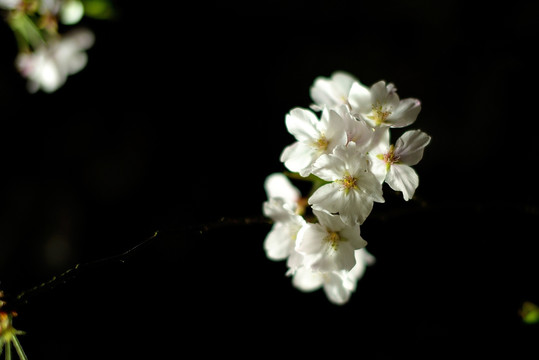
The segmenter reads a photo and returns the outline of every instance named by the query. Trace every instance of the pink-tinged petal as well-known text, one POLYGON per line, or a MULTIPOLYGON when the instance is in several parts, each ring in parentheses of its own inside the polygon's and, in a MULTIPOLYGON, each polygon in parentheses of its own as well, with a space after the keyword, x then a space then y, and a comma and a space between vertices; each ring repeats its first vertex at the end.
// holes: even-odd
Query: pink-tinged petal
POLYGON ((398 128, 407 126, 413 123, 416 119, 421 109, 421 104, 419 100, 411 98, 400 100, 398 105, 387 118, 387 123, 389 123, 391 127, 395 127, 398 128))
POLYGON ((394 190, 402 192, 404 200, 408 200, 412 198, 416 189, 419 184, 419 179, 415 170, 411 167, 407 165, 401 164, 394 164, 391 166, 385 181, 394 190))
POLYGON ((291 204, 295 204, 300 199, 301 195, 300 191, 296 188, 284 174, 280 173, 273 173, 266 177, 264 184, 264 187, 268 198, 279 198, 283 199, 286 203, 291 204))
POLYGON ((399 157, 399 162, 410 166, 415 165, 422 159, 425 147, 430 143, 431 137, 425 133, 419 130, 412 130, 404 133, 397 141, 395 147, 395 155, 399 157))
POLYGON ((316 116, 312 111, 298 107, 293 109, 286 115, 285 120, 286 125, 287 129, 298 141, 303 142, 309 142, 316 141, 320 135, 316 127, 318 123, 318 120, 316 116))
POLYGON ((289 255, 292 248, 291 244, 293 240, 290 236, 290 232, 286 223, 276 222, 270 231, 267 235, 264 241, 263 246, 265 251, 268 258, 272 260, 277 261, 286 259, 289 255))

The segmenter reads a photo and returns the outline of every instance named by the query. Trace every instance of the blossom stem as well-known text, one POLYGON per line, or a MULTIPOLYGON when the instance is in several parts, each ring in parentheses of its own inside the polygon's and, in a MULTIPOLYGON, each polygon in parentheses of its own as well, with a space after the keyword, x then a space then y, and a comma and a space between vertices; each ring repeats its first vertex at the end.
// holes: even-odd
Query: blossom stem
POLYGON ((24 50, 28 49, 28 45, 35 48, 45 43, 45 41, 40 31, 32 20, 25 14, 21 12, 16 12, 9 18, 9 24, 15 34, 20 50, 24 50))
POLYGON ((18 355, 20 359, 21 360, 28 360, 28 359, 17 337, 14 334, 13 339, 13 343, 18 355))
POLYGON ((5 360, 10 360, 12 359, 11 354, 11 343, 10 341, 6 341, 5 345, 6 351, 6 355, 5 360))

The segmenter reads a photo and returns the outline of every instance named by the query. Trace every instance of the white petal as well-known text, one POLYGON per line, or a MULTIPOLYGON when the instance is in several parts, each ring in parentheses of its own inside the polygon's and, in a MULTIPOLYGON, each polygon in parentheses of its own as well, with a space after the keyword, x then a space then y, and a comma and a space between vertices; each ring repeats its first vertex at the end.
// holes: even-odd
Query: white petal
POLYGON ((285 207, 286 204, 283 199, 279 198, 271 198, 263 203, 263 212, 265 216, 270 217, 273 221, 278 222, 285 222, 289 221, 294 214, 290 211, 290 207, 285 207))
POLYGON ((340 275, 336 272, 326 274, 326 280, 323 287, 325 293, 329 301, 333 303, 338 305, 342 305, 348 302, 351 296, 351 292, 343 286, 343 281, 340 275))
POLYGON ((268 199, 273 198, 279 198, 283 199, 286 203, 291 204, 295 204, 299 200, 301 196, 300 192, 290 181, 284 174, 280 173, 274 173, 265 178, 264 186, 268 199))
POLYGON ((399 157, 399 161, 407 165, 415 165, 422 159, 425 147, 430 143, 431 137, 425 133, 419 130, 412 130, 404 133, 397 141, 395 147, 395 154, 399 157))
POLYGON ((307 224, 302 227, 298 233, 295 246, 295 250, 304 255, 313 254, 317 254, 321 253, 324 246, 324 239, 327 235, 327 231, 319 224, 307 224))
POLYGON ((368 160, 365 154, 359 146, 355 142, 351 142, 345 147, 342 146, 335 149, 334 155, 342 160, 346 164, 345 167, 348 174, 354 176, 358 174, 362 173, 369 168, 368 160))
POLYGON ((327 127, 325 134, 328 141, 328 146, 325 153, 330 153, 336 147, 340 145, 346 145, 347 141, 347 135, 344 121, 340 115, 336 111, 331 110, 328 114, 327 127))
POLYGON ((360 191, 368 197, 372 199, 377 202, 383 203, 385 201, 383 198, 383 192, 382 185, 374 175, 369 171, 365 171, 358 175, 356 183, 360 191))
POLYGON ((383 155, 383 152, 374 152, 370 157, 370 170, 371 172, 376 178, 380 183, 383 183, 387 175, 387 166, 385 161, 379 158, 378 159, 378 155, 383 155))
POLYGON ((343 270, 348 271, 352 269, 356 262, 354 257, 353 250, 349 244, 345 242, 341 242, 338 246, 338 250, 334 250, 328 244, 316 259, 310 262, 310 267, 314 270, 324 272, 335 271, 339 271, 343 270))
POLYGON ((348 93, 353 83, 358 81, 357 78, 350 74, 346 72, 342 71, 337 71, 332 74, 331 78, 334 84, 335 88, 339 90, 339 92, 348 95, 348 93))
POLYGON ((410 98, 401 100, 397 107, 392 112, 388 117, 386 121, 391 124, 390 127, 404 127, 414 123, 421 109, 421 104, 419 100, 410 98))
MULTIPOLYGON (((388 95, 388 90, 387 90, 385 81, 382 80, 377 82, 371 86, 370 90, 371 96, 371 108, 373 104, 374 105, 378 105, 378 102, 381 106, 382 105, 386 104, 388 95)), ((369 111, 371 110, 370 108, 369 111)))
POLYGON ((350 244, 352 248, 356 251, 363 248, 367 246, 367 242, 361 237, 360 232, 360 227, 357 225, 353 226, 347 226, 340 231, 340 236, 345 239, 350 244))
POLYGON ((324 278, 322 274, 318 272, 312 271, 311 269, 304 267, 299 267, 296 271, 293 277, 292 282, 293 286, 297 288, 302 291, 308 292, 316 290, 322 286, 324 278))
POLYGON ((296 251, 295 248, 291 249, 290 253, 287 259, 287 264, 288 270, 286 274, 289 275, 293 275, 299 268, 303 267, 304 263, 304 256, 296 251))
POLYGON ((329 230, 335 232, 339 232, 347 226, 343 223, 338 215, 333 215, 326 212, 313 209, 313 213, 317 218, 320 225, 329 230))
POLYGON ((285 120, 286 125, 287 129, 298 141, 305 142, 310 142, 318 140, 320 135, 316 127, 318 122, 316 115, 311 111, 306 109, 300 108, 294 108, 286 115, 285 120))
POLYGON ((342 221, 346 224, 350 226, 354 226, 358 224, 363 224, 363 223, 371 212, 373 207, 373 201, 371 197, 361 194, 360 191, 352 190, 346 195, 347 199, 339 210, 339 213, 342 221))
POLYGON ((353 82, 358 80, 346 72, 339 71, 332 74, 331 78, 321 77, 316 78, 310 89, 310 95, 314 102, 321 108, 325 106, 332 108, 346 102, 350 88, 353 82))
POLYGON ((385 181, 389 184, 392 189, 397 191, 401 191, 405 200, 411 199, 419 183, 419 179, 415 170, 411 167, 407 165, 401 164, 392 164, 385 181))
POLYGON ((362 114, 368 114, 372 109, 372 105, 371 94, 370 90, 359 82, 354 82, 351 87, 348 98, 348 101, 351 107, 351 111, 353 115, 362 114))
POLYGON ((284 163, 285 167, 289 170, 293 172, 299 172, 301 176, 307 176, 311 171, 313 162, 316 158, 316 154, 314 150, 310 147, 300 142, 297 142, 286 147, 281 154, 280 161, 284 163))
POLYGON ((290 237, 290 232, 286 223, 277 222, 273 226, 271 230, 267 235, 264 241, 263 246, 267 256, 269 259, 277 261, 286 259, 290 253, 292 240, 290 237))
POLYGON ((319 157, 314 163, 312 169, 312 173, 318 177, 326 181, 334 181, 341 178, 344 174, 346 170, 344 162, 339 158, 332 154, 324 154, 319 157))
POLYGON ((312 209, 319 211, 323 211, 331 213, 335 213, 339 211, 339 207, 343 200, 342 198, 343 194, 340 188, 340 185, 336 183, 331 183, 322 186, 315 191, 308 200, 309 205, 312 205, 312 209))

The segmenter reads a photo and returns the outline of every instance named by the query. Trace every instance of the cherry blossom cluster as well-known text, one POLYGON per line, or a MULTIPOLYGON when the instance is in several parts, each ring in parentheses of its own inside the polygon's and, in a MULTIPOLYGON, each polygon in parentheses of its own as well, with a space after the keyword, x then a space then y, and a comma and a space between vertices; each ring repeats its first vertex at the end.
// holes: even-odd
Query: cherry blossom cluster
POLYGON ((273 226, 264 241, 264 249, 268 258, 275 261, 286 260, 288 270, 285 275, 291 276, 293 285, 306 293, 322 288, 330 302, 343 305, 348 302, 367 266, 373 264, 376 258, 366 250, 367 242, 361 237, 360 228, 371 212, 375 203, 384 203, 384 183, 408 200, 412 198, 419 184, 419 178, 413 167, 422 159, 425 147, 430 143, 430 136, 419 130, 407 130, 393 143, 390 136, 392 129, 405 127, 414 123, 421 109, 420 101, 413 98, 400 99, 394 84, 379 81, 368 88, 347 72, 338 71, 328 77, 317 77, 309 90, 313 102, 309 108, 295 107, 285 116, 286 129, 296 140, 284 149, 280 158, 289 172, 271 174, 266 179, 264 186, 268 198, 263 205, 263 214, 273 220, 273 226), (304 197, 292 182, 293 178, 309 180, 313 184, 310 193, 304 197))
POLYGON ((112 7, 107 0, 0 0, 0 12, 13 32, 17 41, 18 51, 15 61, 15 66, 22 76, 27 79, 27 88, 30 93, 34 93, 40 90, 49 93, 55 92, 65 83, 68 77, 82 70, 87 65, 87 56, 86 51, 94 44, 94 35, 92 31, 84 27, 71 28, 82 20, 84 16, 96 18, 106 18, 112 15, 112 7))

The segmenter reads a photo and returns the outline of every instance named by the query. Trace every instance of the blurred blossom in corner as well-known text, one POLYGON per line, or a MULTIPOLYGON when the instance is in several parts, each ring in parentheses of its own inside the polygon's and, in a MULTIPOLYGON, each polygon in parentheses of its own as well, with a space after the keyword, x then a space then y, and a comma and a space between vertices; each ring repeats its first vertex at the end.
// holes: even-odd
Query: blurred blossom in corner
POLYGON ((28 81, 27 87, 29 92, 34 93, 41 89, 46 92, 51 93, 55 91, 63 85, 66 81, 68 76, 76 73, 83 69, 87 63, 87 55, 85 51, 93 45, 94 41, 94 35, 90 30, 84 29, 76 29, 65 35, 58 40, 52 41, 40 47, 33 52, 24 53, 19 53, 16 60, 16 66, 21 73, 28 81))
POLYGON ((40 90, 49 93, 54 92, 64 85, 68 77, 84 69, 88 60, 86 52, 94 43, 94 33, 86 28, 73 28, 65 30, 58 25, 71 26, 78 24, 84 16, 99 19, 110 19, 115 15, 109 0, 0 0, 0 9, 5 13, 3 17, 13 32, 18 45, 18 54, 14 61, 16 69, 27 81, 27 88, 30 93, 35 93, 40 90))

